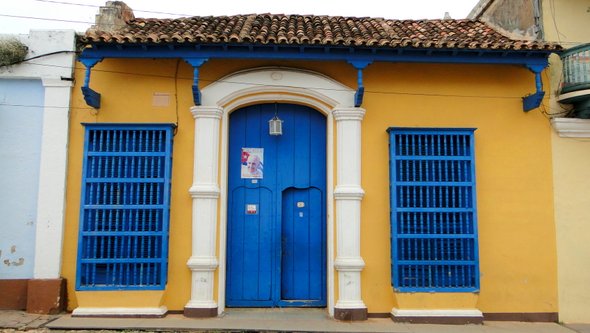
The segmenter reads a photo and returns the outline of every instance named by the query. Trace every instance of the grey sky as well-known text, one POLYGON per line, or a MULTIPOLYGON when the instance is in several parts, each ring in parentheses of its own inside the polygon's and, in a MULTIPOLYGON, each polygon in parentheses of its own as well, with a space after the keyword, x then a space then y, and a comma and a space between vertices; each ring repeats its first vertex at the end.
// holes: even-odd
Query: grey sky
MULTIPOLYGON (((474 0, 363 0, 359 1, 335 0, 298 0, 284 1, 252 0, 167 0, 163 1, 147 0, 124 0, 134 11, 136 17, 168 17, 222 15, 259 13, 304 14, 363 17, 365 16, 398 19, 436 19, 443 18, 445 12, 449 12, 452 18, 465 18, 478 1, 474 0), (164 13, 180 14, 175 16, 164 13)), ((105 1, 95 0, 2 0, 3 4, 0 13, 0 33, 27 33, 32 29, 74 29, 78 31, 85 31, 93 21, 99 6, 104 5, 105 1)))

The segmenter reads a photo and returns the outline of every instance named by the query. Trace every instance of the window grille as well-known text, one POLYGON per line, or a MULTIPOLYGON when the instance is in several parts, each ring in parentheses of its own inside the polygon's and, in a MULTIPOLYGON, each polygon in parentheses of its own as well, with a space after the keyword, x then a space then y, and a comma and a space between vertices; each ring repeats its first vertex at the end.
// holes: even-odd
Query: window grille
POLYGON ((78 290, 164 289, 166 283, 167 271, 169 210, 173 125, 161 124, 132 125, 128 124, 85 124, 86 129, 81 200, 81 215, 79 228, 78 269, 76 284, 78 290))
POLYGON ((474 146, 473 129, 437 129, 389 128, 390 142, 391 246, 392 270, 392 282, 395 289, 403 292, 458 291, 477 291, 479 287, 479 279, 475 189, 474 146))

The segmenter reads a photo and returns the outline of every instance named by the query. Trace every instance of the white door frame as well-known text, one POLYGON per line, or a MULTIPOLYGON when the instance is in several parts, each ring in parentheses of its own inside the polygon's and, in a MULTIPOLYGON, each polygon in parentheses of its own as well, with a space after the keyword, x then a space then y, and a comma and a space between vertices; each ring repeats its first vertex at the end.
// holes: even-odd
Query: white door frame
POLYGON ((354 106, 354 90, 318 73, 299 69, 264 67, 234 73, 219 80, 202 89, 202 105, 191 108, 195 120, 195 156, 193 185, 189 191, 193 198, 193 247, 192 255, 187 264, 192 272, 191 299, 184 309, 200 311, 207 309, 221 314, 225 308, 227 225, 227 195, 229 114, 242 107, 265 102, 290 103, 305 105, 323 113, 327 119, 327 273, 327 308, 332 317, 336 309, 367 309, 361 298, 360 272, 365 264, 360 255, 360 202, 364 194, 360 183, 361 161, 361 123, 365 110, 354 106), (336 122, 338 134, 337 151, 337 184, 334 188, 334 118, 336 122), (339 300, 335 305, 334 267, 339 271, 339 300), (219 268, 217 302, 213 299, 214 271, 219 268), (336 200, 336 220, 337 234, 336 259, 334 255, 334 200, 336 200), (216 253, 216 229, 219 212, 219 248, 216 253), (221 121, 221 136, 218 130, 221 121))

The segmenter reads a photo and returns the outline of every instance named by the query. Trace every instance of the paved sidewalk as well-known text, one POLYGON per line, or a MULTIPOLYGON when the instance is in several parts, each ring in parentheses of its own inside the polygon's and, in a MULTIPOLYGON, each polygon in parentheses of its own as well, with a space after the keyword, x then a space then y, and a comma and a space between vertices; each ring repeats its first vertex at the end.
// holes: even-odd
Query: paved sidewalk
POLYGON ((45 316, 29 314, 18 311, 0 311, 0 332, 8 333, 25 331, 29 333, 86 332, 110 332, 123 330, 128 333, 132 331, 140 332, 167 331, 177 332, 181 331, 204 332, 241 332, 254 331, 277 332, 348 332, 403 333, 567 333, 590 333, 590 324, 573 324, 565 326, 553 323, 494 322, 488 320, 482 325, 435 325, 395 323, 388 319, 372 319, 362 322, 345 322, 333 320, 322 310, 268 310, 259 309, 255 310, 231 310, 219 318, 197 319, 187 318, 179 314, 170 314, 163 318, 74 318, 67 314, 56 316, 45 316))
POLYGON ((36 329, 42 327, 49 322, 61 317, 61 315, 42 315, 32 314, 21 311, 0 310, 0 329, 25 330, 36 329))
POLYGON ((579 333, 590 333, 590 324, 584 323, 576 324, 578 323, 572 323, 570 324, 565 324, 565 326, 579 333))

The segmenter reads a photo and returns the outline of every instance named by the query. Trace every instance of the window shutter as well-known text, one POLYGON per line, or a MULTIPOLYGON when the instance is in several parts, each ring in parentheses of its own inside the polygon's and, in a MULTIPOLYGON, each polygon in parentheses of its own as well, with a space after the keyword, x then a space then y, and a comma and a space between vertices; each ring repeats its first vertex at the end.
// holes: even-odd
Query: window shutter
POLYGON ((392 281, 396 290, 412 292, 423 291, 475 291, 479 289, 478 248, 477 244, 473 129, 429 129, 389 128, 390 145, 392 272, 392 281))
POLYGON ((164 289, 166 282, 167 270, 168 234, 172 145, 172 125, 108 125, 86 124, 86 128, 79 235, 77 290, 149 289, 164 289))

